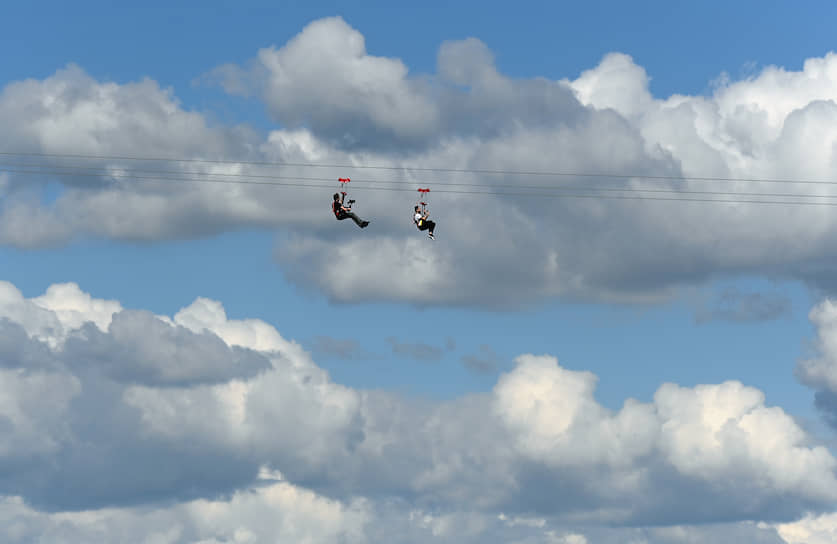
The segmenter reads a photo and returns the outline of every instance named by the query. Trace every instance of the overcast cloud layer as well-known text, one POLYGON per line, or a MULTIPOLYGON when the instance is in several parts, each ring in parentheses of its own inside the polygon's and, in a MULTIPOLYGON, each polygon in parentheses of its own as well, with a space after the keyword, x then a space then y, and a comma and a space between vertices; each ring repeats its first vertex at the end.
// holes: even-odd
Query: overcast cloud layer
POLYGON ((425 304, 515 306, 557 295, 610 300, 655 300, 681 285, 700 283, 716 275, 759 274, 800 279, 830 288, 837 266, 837 221, 831 207, 528 197, 443 193, 442 189, 525 191, 524 186, 618 188, 675 190, 676 194, 644 193, 648 196, 707 198, 687 191, 834 194, 831 185, 649 180, 640 176, 686 176, 731 178, 833 180, 837 134, 837 54, 807 60, 799 73, 772 66, 742 81, 719 78, 710 96, 652 97, 644 68, 616 52, 576 77, 516 79, 499 73, 487 46, 475 39, 444 43, 439 47, 436 74, 413 74, 401 60, 366 51, 363 35, 338 17, 314 21, 285 44, 261 49, 247 67, 224 65, 205 77, 231 92, 259 97, 280 127, 263 137, 243 127, 218 126, 179 105, 174 89, 162 89, 152 80, 124 83, 98 82, 80 67, 70 66, 45 79, 10 83, 0 91, 0 148, 34 152, 392 166, 397 170, 328 169, 290 166, 267 168, 245 163, 176 163, 4 157, 5 171, 0 178, 0 243, 24 248, 66 243, 81 236, 150 241, 205 236, 241 227, 270 227, 284 232, 275 255, 289 279, 342 301, 399 300, 425 304), (286 178, 331 179, 352 176, 358 213, 374 221, 364 232, 333 220, 327 208, 335 183, 286 178), (435 245, 414 229, 410 217, 416 187, 431 185, 431 211, 439 226, 435 245), (618 178, 433 173, 414 170, 421 167, 615 174, 618 178), (257 175, 248 181, 301 183, 309 187, 209 182, 221 176, 257 175), (362 191, 363 180, 409 182, 403 191, 362 191), (23 174, 24 164, 53 167, 51 175, 23 174), (89 175, 91 171, 67 168, 92 165, 108 170, 110 178, 89 175), (324 251, 339 236, 339 267, 333 267, 334 251, 324 251), (181 178, 194 173, 204 182, 186 182, 181 178), (479 185, 444 187, 451 182, 479 185))
POLYGON ((54 285, 42 296, 26 300, 12 284, 0 283, 0 481, 0 532, 8 542, 67 542, 105 538, 121 542, 246 542, 307 537, 313 542, 423 542, 432 536, 442 542, 626 542, 681 542, 735 535, 752 542, 782 542, 776 529, 822 531, 822 521, 837 499, 837 460, 779 407, 769 405, 761 391, 734 381, 690 387, 662 384, 649 404, 629 399, 615 412, 595 401, 596 375, 563 368, 553 356, 523 354, 489 392, 442 402, 411 400, 387 393, 356 390, 334 383, 303 349, 260 320, 228 320, 220 302, 200 298, 171 318, 123 308, 117 301, 97 300, 71 284, 54 285))

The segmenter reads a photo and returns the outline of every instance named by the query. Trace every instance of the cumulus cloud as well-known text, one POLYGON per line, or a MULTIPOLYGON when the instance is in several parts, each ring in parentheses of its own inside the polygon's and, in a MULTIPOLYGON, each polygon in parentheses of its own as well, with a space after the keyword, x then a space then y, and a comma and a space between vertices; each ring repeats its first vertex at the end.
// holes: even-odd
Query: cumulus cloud
POLYGON ((8 497, 0 501, 0 520, 5 521, 0 529, 3 541, 11 544, 48 541, 58 543, 86 542, 163 543, 171 544, 193 542, 209 543, 300 542, 321 543, 336 542, 355 543, 368 542, 363 537, 371 512, 363 499, 347 503, 330 500, 285 482, 263 482, 247 492, 237 492, 227 498, 195 500, 178 504, 170 508, 135 509, 123 508, 108 508, 95 511, 49 514, 32 509, 18 497, 8 497))
POLYGON ((236 378, 248 378, 271 367, 267 358, 250 350, 229 346, 213 333, 194 333, 181 326, 173 326, 158 319, 148 312, 124 311, 114 315, 106 334, 91 326, 84 327, 65 344, 64 353, 69 361, 84 361, 84 365, 94 365, 113 380, 142 385, 156 385, 187 386, 199 383, 224 383, 236 378))
MULTIPOLYGON (((299 132, 281 131, 283 140, 320 141, 316 157, 356 149, 333 136, 349 131, 368 146, 348 156, 355 160, 404 168, 408 179, 422 179, 410 166, 432 165, 437 167, 614 174, 618 179, 564 176, 538 179, 521 175, 487 176, 459 175, 453 180, 488 188, 490 183, 517 190, 537 184, 550 189, 571 187, 576 193, 604 188, 619 196, 617 189, 670 191, 645 196, 759 200, 752 196, 700 196, 693 192, 769 192, 832 195, 830 186, 698 180, 660 181, 642 176, 712 176, 729 179, 825 179, 830 176, 835 133, 830 118, 835 110, 833 76, 837 55, 810 60, 799 73, 770 67, 747 79, 719 85, 712 96, 677 95, 661 100, 650 95, 646 71, 625 54, 611 54, 574 80, 512 79, 496 71, 491 52, 476 39, 444 43, 439 52, 432 105, 440 114, 421 147, 413 140, 402 145, 414 151, 405 159, 396 159, 376 143, 376 131, 334 117, 332 125, 313 124, 299 132)), ((712 203, 699 204, 481 196, 466 198, 448 194, 434 209, 444 245, 418 246, 410 235, 391 229, 400 224, 388 205, 373 195, 368 200, 377 210, 375 222, 389 229, 387 235, 356 237, 342 247, 339 279, 322 252, 327 240, 305 233, 283 246, 278 258, 292 279, 346 301, 398 299, 430 304, 511 305, 557 295, 625 300, 656 300, 681 285, 706 281, 719 272, 768 274, 827 284, 835 263, 831 243, 835 228, 826 208, 712 203)), ((306 28, 293 40, 313 44, 325 27, 330 29, 329 43, 317 42, 325 52, 333 40, 342 39, 348 50, 358 34, 339 19, 328 19, 306 28)), ((750 299, 720 309, 725 318, 739 319, 781 312, 782 302, 750 299)), ((412 96, 425 80, 401 73, 405 96, 412 96)), ((284 74, 284 64, 265 65, 268 73, 284 74)), ((382 118, 369 109, 366 121, 375 124, 382 118)), ((380 75, 382 88, 393 89, 386 78, 380 75)), ((322 109, 309 106, 309 118, 322 109)), ((290 45, 279 52, 292 55, 290 45)))
POLYGON ((475 512, 433 513, 389 502, 377 503, 361 499, 348 502, 335 501, 282 481, 266 481, 246 492, 238 492, 225 499, 192 501, 165 508, 111 508, 88 512, 44 513, 27 506, 18 496, 0 499, 0 536, 10 544, 46 541, 58 543, 101 542, 186 544, 195 542, 248 544, 261 541, 354 544, 389 541, 417 544, 429 541, 452 544, 456 542, 498 544, 505 542, 528 544, 625 544, 689 544, 701 542, 745 542, 757 544, 795 544, 803 542, 814 544, 827 541, 794 539, 792 535, 806 534, 788 524, 779 527, 786 539, 780 538, 774 528, 766 524, 743 523, 715 526, 680 526, 669 528, 585 528, 586 534, 573 529, 555 528, 544 519, 483 515, 475 512))
POLYGON ((118 301, 96 299, 85 293, 74 283, 50 285, 43 295, 27 300, 14 285, 8 282, 0 281, 0 319, 5 319, 22 327, 28 335, 53 347, 63 344, 71 331, 87 323, 91 323, 101 330, 107 330, 114 313, 121 312, 122 308, 118 301))
MULTIPOLYGON (((241 127, 216 126, 179 103, 174 92, 148 80, 124 83, 100 82, 73 65, 44 79, 9 82, 0 94, 0 141, 29 152, 229 159, 232 163, 137 163, 113 159, 84 162, 96 175, 74 170, 36 175, 5 171, 0 212, 0 243, 27 248, 65 243, 80 236, 149 241, 204 236, 243 227, 284 229, 275 254, 288 279, 340 301, 404 300, 419 304, 507 307, 531 304, 555 296, 627 301, 654 301, 722 274, 766 274, 831 287, 836 265, 833 242, 837 227, 828 207, 744 204, 758 196, 698 195, 694 192, 834 195, 831 185, 734 181, 738 179, 831 179, 837 112, 834 54, 807 60, 799 72, 770 66, 741 80, 720 82, 711 95, 655 97, 648 90, 649 74, 625 54, 612 53, 574 79, 512 78, 498 71, 489 47, 473 37, 440 45, 435 74, 414 74, 401 60, 367 49, 362 33, 338 17, 313 21, 285 44, 264 48, 245 66, 226 65, 212 73, 230 92, 258 95, 280 127, 263 137, 241 127), (333 221, 314 186, 350 174, 360 214, 374 221, 363 233, 333 221), (436 245, 418 236, 409 219, 412 199, 391 191, 363 191, 393 182, 433 187, 432 216, 438 224, 436 245), (734 202, 698 203, 604 199, 638 194, 625 191, 647 191, 643 197, 722 199, 734 202), (441 193, 446 183, 462 183, 447 189, 496 192, 500 186, 514 195, 441 193), (596 197, 579 199, 521 195, 549 190, 596 197), (384 169, 308 168, 298 164, 376 166, 384 169), (213 183, 233 180, 306 184, 269 187, 252 183, 213 183), (658 179, 654 176, 719 177, 729 181, 658 179), (527 176, 522 171, 558 172, 561 176, 527 176), (460 172, 421 172, 421 167, 450 168, 460 172), (248 161, 281 163, 267 168, 248 161), (473 170, 506 172, 476 175, 473 170)), ((74 165, 42 157, 35 162, 53 169, 74 165)))
POLYGON ((0 144, 4 149, 36 155, 3 156, 4 197, 0 210, 0 243, 21 247, 40 247, 66 243, 82 235, 128 240, 155 240, 204 236, 243 226, 262 226, 278 224, 276 190, 265 190, 264 186, 205 182, 253 173, 238 163, 192 163, 84 158, 102 156, 207 159, 253 158, 251 151, 261 143, 253 131, 243 127, 213 126, 203 115, 183 108, 171 89, 164 89, 149 79, 121 84, 97 81, 73 64, 42 80, 28 80, 9 83, 0 92, 0 144), (74 154, 78 157, 59 157, 50 154, 74 154))
MULTIPOLYGON (((628 530, 608 532, 607 526, 684 526, 682 534, 694 535, 693 523, 721 523, 718 533, 758 534, 767 543, 772 529, 740 525, 749 519, 789 522, 808 511, 825 511, 837 497, 834 458, 778 407, 767 405, 761 391, 736 382, 690 388, 664 383, 649 404, 629 399, 615 412, 595 401, 596 375, 562 368, 552 356, 521 355, 491 391, 443 402, 406 398, 380 391, 357 391, 333 382, 303 348, 260 320, 229 320, 219 302, 200 298, 171 317, 123 309, 117 301, 97 300, 71 284, 53 286, 41 297, 25 298, 8 282, 1 287, 0 495, 5 496, 0 515, 12 519, 11 543, 54 534, 70 540, 117 530, 148 536, 153 529, 172 542, 275 538, 295 531, 358 542, 390 540, 394 534, 419 543, 430 535, 444 542, 524 541, 541 542, 623 542, 628 530), (264 519, 282 500, 298 505, 277 521, 264 519)), ((640 530, 646 542, 680 542, 670 532, 640 530)))
POLYGON ((811 310, 809 314, 809 319, 816 328, 817 336, 813 346, 814 353, 812 357, 799 361, 795 370, 797 376, 803 384, 828 393, 837 393, 837 306, 833 300, 826 299, 811 310))
POLYGON ((798 380, 815 391, 815 405, 820 411, 827 423, 837 429, 837 307, 833 299, 827 298, 815 306, 809 313, 809 318, 816 331, 816 336, 810 345, 810 352, 808 356, 799 360, 796 365, 794 372, 798 380))
MULTIPOLYGON (((286 354, 303 354, 300 347, 283 340, 273 328, 256 321, 227 321, 219 304, 200 299, 171 319, 142 312, 122 310, 117 302, 93 299, 73 285, 52 286, 44 296, 26 300, 12 285, 4 282, 0 349, 4 354, 0 432, 7 447, 0 456, 0 494, 22 496, 29 503, 48 510, 96 508, 162 500, 217 496, 251 482, 259 467, 238 448, 243 447, 218 427, 218 418, 227 419, 235 426, 243 384, 266 372, 284 375, 278 368, 287 365, 304 373, 305 357, 290 364, 286 354), (181 417, 165 410, 181 410, 201 433, 185 434, 173 423, 181 417), (146 407, 143 401, 168 390, 180 402, 146 407)), ((307 373, 287 382, 319 390, 328 407, 339 406, 340 396, 307 373)), ((326 434, 314 431, 318 438, 300 443, 300 455, 312 455, 325 446, 326 434)), ((316 400, 308 398, 309 432, 319 426, 316 400)), ((331 426, 332 418, 321 423, 331 426)))
POLYGON ((778 524, 776 528, 783 541, 789 544, 827 544, 833 542, 837 539, 837 514, 832 513, 819 516, 809 515, 798 521, 782 524, 778 524))
POLYGON ((613 53, 605 56, 596 68, 584 71, 578 78, 570 83, 571 87, 582 103, 591 105, 600 109, 611 108, 631 119, 640 116, 653 106, 653 99, 648 89, 649 79, 644 69, 634 63, 632 58, 626 54, 613 53))
MULTIPOLYGON (((584 482, 575 482, 577 497, 596 497, 595 503, 610 503, 623 494, 634 497, 629 516, 634 519, 668 519, 673 522, 684 513, 668 502, 681 492, 693 498, 706 497, 724 489, 723 496, 734 501, 736 506, 718 497, 711 508, 699 498, 688 516, 693 519, 707 515, 710 522, 715 507, 778 513, 788 508, 804 510, 807 500, 786 502, 788 490, 811 492, 809 499, 824 500, 833 492, 834 459, 824 447, 809 448, 803 430, 779 408, 765 406, 762 393, 736 382, 685 388, 670 384, 661 386, 650 405, 628 400, 620 411, 612 414, 594 400, 595 375, 565 370, 548 357, 523 356, 514 371, 501 376, 495 391, 494 409, 514 438, 512 445, 524 458, 552 470, 539 469, 536 475, 553 478, 556 486, 573 480, 571 470, 595 464, 608 474, 602 479, 586 473, 584 482), (809 478, 806 474, 819 473, 827 482, 809 478), (648 492, 659 496, 647 503, 648 492)), ((609 512, 604 509, 598 514, 615 521, 628 513, 615 508, 609 512)))
POLYGON ((521 355, 490 392, 439 402, 406 398, 380 391, 358 391, 333 382, 303 348, 260 320, 228 320, 220 302, 200 298, 171 317, 121 309, 118 302, 96 300, 72 285, 54 286, 44 296, 27 299, 6 283, 2 319, 0 423, 0 495, 19 497, 39 511, 75 511, 226 499, 253 487, 266 475, 280 470, 282 481, 345 507, 364 497, 375 511, 393 507, 405 524, 408 510, 422 509, 423 530, 457 537, 472 531, 475 540, 499 522, 511 531, 538 530, 539 537, 585 534, 603 524, 638 525, 692 524, 751 519, 789 521, 805 512, 825 510, 837 497, 834 458, 778 407, 768 406, 761 391, 736 382, 690 388, 664 383, 649 404, 629 399, 615 412, 595 400, 596 375, 562 368, 552 356, 521 355))
MULTIPOLYGON (((258 60, 268 75, 264 98, 272 114, 279 120, 292 126, 310 123, 315 133, 329 134, 330 138, 351 147, 357 144, 353 140, 358 129, 369 134, 378 134, 376 141, 378 147, 388 147, 387 142, 393 140, 409 140, 427 132, 436 122, 437 110, 429 96, 419 88, 417 82, 407 77, 408 69, 400 60, 369 55, 366 50, 364 37, 340 18, 328 18, 313 22, 281 48, 272 47, 259 51, 258 60)), ((368 140, 359 143, 368 146, 368 140)))

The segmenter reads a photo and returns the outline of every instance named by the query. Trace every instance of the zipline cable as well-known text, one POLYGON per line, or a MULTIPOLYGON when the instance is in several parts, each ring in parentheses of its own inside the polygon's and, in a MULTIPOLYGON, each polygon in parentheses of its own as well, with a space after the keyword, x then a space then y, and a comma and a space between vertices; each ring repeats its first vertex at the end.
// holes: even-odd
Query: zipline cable
POLYGON ((526 171, 490 169, 444 168, 429 167, 339 164, 307 163, 299 163, 279 161, 257 161, 210 159, 150 157, 115 155, 95 155, 0 151, 0 156, 58 158, 73 158, 89 160, 114 160, 155 162, 248 165, 278 167, 294 167, 385 170, 402 171, 459 173, 522 176, 617 178, 632 178, 654 180, 713 181, 734 182, 829 184, 837 183, 833 180, 818 180, 751 178, 698 176, 625 174, 553 171, 526 171))
MULTIPOLYGON (((204 176, 209 175, 218 177, 264 179, 291 179, 333 182, 333 178, 317 177, 272 175, 264 174, 250 174, 215 172, 210 173, 190 171, 131 168, 117 168, 115 169, 131 172, 204 176)), ((669 178, 638 176, 621 176, 626 179, 660 181, 665 180, 673 182, 706 181, 732 181, 770 183, 797 184, 837 185, 837 181, 813 180, 781 180, 773 179, 755 180, 708 178, 669 178)), ((60 168, 65 169, 101 172, 102 177, 113 174, 100 166, 93 166, 57 164, 58 165, 0 161, 0 169, 6 171, 24 173, 16 170, 5 170, 5 168, 54 169, 60 168)), ((408 181, 398 180, 361 179, 355 178, 358 182, 373 183, 402 184, 419 185, 425 184, 459 186, 500 187, 505 185, 489 183, 473 183, 455 182, 444 180, 412 180, 408 181)), ((554 186, 540 185, 516 185, 515 188, 540 189, 550 189, 554 186)), ((603 176, 609 179, 620 177, 615 175, 603 176)), ((591 174, 587 177, 595 176, 591 174)))
MULTIPOLYGON (((334 182, 331 178, 319 178, 288 176, 255 176, 261 178, 279 179, 288 181, 261 181, 238 179, 216 179, 215 177, 145 176, 134 175, 130 172, 84 172, 53 170, 22 170, 3 167, 0 163, 0 172, 5 172, 29 175, 51 175, 107 178, 115 180, 131 179, 141 181, 172 181, 202 183, 217 183, 282 186, 301 186, 310 185, 317 188, 329 186, 334 182)), ((544 190, 559 196, 568 191, 587 191, 592 193, 609 192, 648 194, 673 194, 719 196, 732 197, 737 196, 779 198, 820 198, 824 199, 837 198, 837 194, 833 195, 821 195, 813 194, 713 191, 678 190, 628 187, 590 187, 568 186, 553 187, 543 186, 520 186, 514 185, 510 189, 544 190)), ((437 189, 433 192, 440 192, 470 194, 493 194, 498 195, 513 194, 542 196, 547 193, 496 191, 461 191, 437 189)), ((401 185, 415 185, 414 182, 354 179, 356 183, 390 184, 401 185)), ((397 190, 412 191, 413 189, 359 185, 355 189, 376 190, 397 190)), ((456 183, 450 184, 436 183, 436 185, 468 186, 473 187, 504 187, 496 185, 491 185, 456 183)))
MULTIPOLYGON (((793 201, 705 198, 687 198, 648 196, 636 196, 636 194, 670 194, 701 195, 725 197, 743 196, 748 197, 822 199, 837 198, 837 195, 821 195, 790 193, 762 193, 703 191, 683 191, 663 189, 577 187, 514 186, 509 191, 474 191, 443 189, 434 189, 435 193, 479 195, 515 196, 562 198, 602 198, 607 199, 728 203, 837 206, 837 202, 817 201, 793 201), (521 188, 530 188, 547 192, 515 191, 521 188), (605 192, 630 193, 617 195, 605 192), (584 193, 572 193, 568 191, 581 191, 584 193)), ((266 181, 235 179, 217 179, 204 176, 199 178, 176 176, 140 176, 109 172, 92 173, 86 172, 39 169, 35 170, 23 170, 0 167, 0 172, 6 172, 30 175, 58 175, 103 178, 118 180, 130 180, 159 182, 174 181, 196 183, 216 183, 277 186, 289 186, 322 189, 334 182, 331 178, 280 177, 286 181, 266 181)), ((413 189, 399 187, 357 186, 353 188, 365 190, 413 191, 413 189)), ((417 182, 409 182, 378 180, 355 180, 360 181, 380 183, 414 184, 417 182)), ((480 187, 479 184, 459 184, 480 187)), ((264 176, 274 179, 278 176, 264 176)))

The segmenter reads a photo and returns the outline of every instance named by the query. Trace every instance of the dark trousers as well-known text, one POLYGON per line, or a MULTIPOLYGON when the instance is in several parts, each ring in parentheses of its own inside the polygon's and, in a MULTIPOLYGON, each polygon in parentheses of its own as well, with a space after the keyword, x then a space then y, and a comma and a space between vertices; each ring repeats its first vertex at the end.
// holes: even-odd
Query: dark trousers
POLYGON ((362 220, 353 212, 346 212, 342 211, 336 216, 337 220, 342 220, 350 218, 359 226, 361 226, 362 220))
POLYGON ((429 230, 431 234, 432 233, 433 233, 436 225, 434 221, 430 220, 423 220, 425 221, 421 221, 418 227, 420 231, 429 230))

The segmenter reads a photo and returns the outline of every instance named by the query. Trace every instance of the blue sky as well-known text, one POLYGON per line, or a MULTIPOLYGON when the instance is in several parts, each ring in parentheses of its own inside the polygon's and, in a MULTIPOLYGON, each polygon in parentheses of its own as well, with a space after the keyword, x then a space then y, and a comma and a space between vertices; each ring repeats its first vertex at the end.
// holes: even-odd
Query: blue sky
POLYGON ((48 75, 68 62, 77 62, 96 77, 124 81, 147 75, 167 85, 176 85, 180 97, 191 95, 188 83, 204 72, 224 62, 244 62, 259 48, 283 43, 309 22, 320 17, 339 15, 364 32, 370 51, 386 50, 386 55, 401 58, 416 72, 432 71, 440 42, 476 36, 491 47, 503 72, 517 76, 569 77, 595 64, 606 52, 621 51, 631 55, 653 75, 653 91, 659 95, 704 91, 708 83, 723 71, 734 75, 760 65, 773 64, 799 69, 802 59, 832 50, 828 22, 835 8, 827 3, 812 3, 802 10, 783 2, 742 1, 733 6, 723 2, 683 5, 661 2, 621 5, 604 1, 579 4, 529 1, 519 3, 520 9, 489 3, 477 11, 471 3, 428 2, 418 6, 400 6, 387 2, 249 2, 244 6, 235 2, 214 2, 208 10, 203 2, 147 2, 142 6, 128 7, 93 1, 71 7, 59 2, 10 6, 9 17, 24 24, 10 25, 2 38, 4 47, 27 43, 25 54, 11 55, 3 65, 9 79, 48 75))
POLYGON ((283 334, 311 348, 319 335, 354 340, 382 359, 346 360, 325 354, 318 360, 339 382, 358 387, 387 388, 447 399, 465 392, 491 389, 497 373, 468 372, 459 357, 477 352, 481 345, 490 345, 502 358, 502 371, 510 367, 512 358, 523 352, 558 354, 567 367, 595 371, 601 378, 599 393, 603 403, 617 409, 628 396, 648 400, 662 381, 685 384, 712 383, 738 378, 767 392, 770 402, 789 408, 802 417, 814 418, 811 392, 797 383, 791 376, 792 364, 804 354, 814 332, 806 316, 814 299, 802 286, 747 279, 706 287, 692 298, 709 300, 732 285, 749 292, 775 292, 791 301, 786 313, 772 320, 738 323, 723 319, 700 322, 698 303, 687 297, 657 305, 613 305, 550 301, 522 311, 489 311, 437 308, 418 308, 408 305, 377 303, 333 304, 320 294, 303 291, 285 282, 271 257, 271 233, 227 233, 217 238, 141 246, 90 241, 51 251, 3 250, 5 279, 17 285, 26 296, 38 296, 52 283, 74 282, 99 298, 119 300, 125 306, 170 315, 200 296, 222 301, 230 318, 257 317, 275 325, 283 334), (455 349, 445 350, 440 361, 413 361, 392 353, 389 336, 406 343, 423 343, 444 348, 448 338, 455 338, 455 349))
MULTIPOLYGON (((246 63, 258 48, 285 42, 313 19, 337 13, 364 32, 371 53, 401 58, 416 73, 433 71, 436 50, 442 41, 474 36, 493 48, 499 69, 514 76, 574 77, 612 51, 628 52, 649 71, 654 94, 703 93, 722 71, 736 76, 768 63, 797 68, 802 59, 828 51, 828 28, 781 4, 769 16, 748 3, 720 18, 714 9, 650 3, 640 6, 613 6, 604 1, 599 8, 623 10, 602 20, 595 5, 583 8, 531 2, 532 9, 506 13, 498 6, 480 16, 466 3, 450 6, 442 3, 411 7, 376 1, 353 6, 347 3, 255 2, 247 9, 223 1, 210 10, 187 4, 150 3, 128 9, 94 2, 71 8, 56 4, 56 17, 39 23, 45 31, 26 54, 11 58, 4 70, 7 81, 48 75, 69 63, 78 64, 95 77, 124 83, 148 76, 173 89, 185 108, 233 117, 242 109, 244 120, 268 129, 271 125, 258 106, 195 83, 205 72, 224 62, 246 63), (806 26, 805 40, 787 29, 788 22, 806 26), (760 29, 745 40, 738 30, 744 23, 760 29), (794 56, 788 52, 787 36, 794 36, 794 56), (78 39, 78 33, 92 33, 95 39, 78 39), (779 37, 769 30, 782 22, 779 37), (647 33, 636 30, 639 24, 647 24, 647 33), (238 27, 230 31, 228 16, 238 27)), ((449 335, 460 339, 458 353, 473 351, 491 337, 507 359, 523 351, 559 353, 569 366, 617 368, 639 364, 651 366, 638 374, 645 383, 610 389, 603 379, 604 402, 615 406, 640 386, 650 394, 662 380, 694 382, 739 378, 737 373, 723 374, 711 360, 719 357, 707 347, 722 344, 730 348, 729 328, 737 329, 735 336, 753 334, 744 355, 749 360, 774 360, 774 364, 758 363, 779 395, 786 387, 802 397, 791 397, 799 411, 810 407, 810 395, 794 387, 775 354, 795 357, 806 329, 808 300, 803 289, 792 288, 797 336, 789 349, 784 338, 768 332, 776 323, 716 326, 695 324, 693 308, 686 304, 633 308, 543 301, 536 310, 500 314, 412 308, 399 305, 348 307, 331 305, 315 293, 302 293, 282 281, 281 271, 270 259, 272 235, 263 232, 151 246, 138 246, 92 242, 48 252, 14 252, 5 254, 7 278, 33 297, 53 283, 72 280, 99 297, 118 299, 130 306, 171 314, 200 295, 221 300, 232 317, 263 317, 300 341, 319 335, 353 338, 386 353, 388 335, 441 345, 449 335), (681 324, 673 330, 677 342, 654 342, 652 351, 630 365, 616 346, 590 355, 588 350, 605 328, 630 351, 647 349, 645 338, 658 336, 660 325, 673 319, 681 324), (295 314, 291 321, 281 309, 307 307, 310 320, 295 314), (685 341, 693 347, 685 354, 675 346, 685 341), (325 321, 330 325, 321 331, 313 328, 325 321), (474 326, 451 328, 465 320, 474 326), (364 324, 351 323, 362 314, 364 324), (559 344, 563 331, 571 331, 559 344)), ((460 372, 456 357, 447 357, 444 365, 427 366, 393 361, 400 371, 339 366, 330 369, 354 385, 379 384, 377 374, 389 375, 382 384, 405 387, 422 394, 454 393, 487 387, 494 383, 460 372)), ((22 42, 34 26, 12 26, 2 39, 9 45, 22 42)), ((20 17, 34 25, 35 6, 19 5, 20 17)))
MULTIPOLYGON (((837 233, 827 210, 793 206, 722 206, 702 203, 536 202, 522 198, 467 200, 458 195, 433 194, 433 213, 440 226, 435 243, 398 222, 411 206, 402 193, 358 192, 359 211, 374 222, 367 232, 333 220, 326 207, 334 187, 311 190, 271 187, 259 194, 199 186, 190 190, 141 188, 114 195, 70 178, 38 179, 11 174, 0 214, 0 277, 62 324, 42 335, 26 313, 0 314, 29 333, 33 354, 46 344, 67 371, 95 392, 90 405, 123 396, 156 422, 153 406, 178 406, 165 365, 195 370, 185 390, 197 407, 218 369, 192 362, 190 322, 154 341, 155 328, 128 311, 119 334, 103 325, 102 338, 61 313, 61 303, 38 298, 53 284, 73 283, 92 297, 170 318, 202 297, 222 303, 228 321, 260 319, 303 347, 331 378, 294 408, 264 401, 264 413, 293 413, 308 406, 355 406, 345 397, 371 391, 398 399, 407 424, 450 413, 464 437, 471 405, 490 397, 525 459, 511 468, 521 491, 474 512, 449 497, 479 495, 479 474, 435 488, 439 474, 415 476, 429 488, 363 472, 377 457, 317 462, 319 439, 330 446, 352 433, 353 420, 338 413, 297 423, 314 430, 296 455, 255 438, 256 457, 204 435, 185 412, 167 437, 149 441, 150 455, 187 467, 170 436, 212 444, 200 462, 230 464, 230 482, 210 483, 205 494, 169 483, 151 491, 123 484, 99 493, 114 500, 54 498, 24 478, 0 470, 0 497, 18 497, 40 515, 26 533, 37 540, 57 529, 50 510, 130 505, 215 498, 253 486, 252 466, 272 466, 322 508, 338 508, 347 526, 319 536, 326 542, 363 517, 366 539, 406 532, 419 542, 428 529, 453 541, 486 538, 568 543, 626 541, 613 523, 646 542, 681 542, 673 535, 649 527, 678 525, 692 535, 738 534, 756 541, 795 543, 792 530, 747 528, 747 520, 795 523, 807 514, 828 516, 833 489, 804 493, 806 479, 789 485, 782 477, 796 468, 767 466, 781 476, 753 511, 736 510, 727 518, 712 509, 712 488, 729 475, 702 472, 661 446, 658 453, 684 477, 680 480, 661 469, 646 489, 693 493, 695 504, 640 505, 623 519, 600 514, 631 496, 614 499, 581 485, 581 505, 546 508, 552 488, 531 486, 533 466, 573 489, 572 478, 554 468, 570 456, 539 423, 537 409, 520 408, 552 379, 557 421, 575 409, 560 399, 575 398, 592 419, 600 406, 618 415, 630 397, 665 414, 662 384, 678 384, 686 407, 692 391, 734 380, 763 393, 763 404, 790 415, 810 446, 831 443, 833 432, 813 402, 835 393, 828 299, 837 260, 829 235, 837 233), (132 365, 131 348, 108 348, 136 335, 154 345, 184 334, 178 351, 143 353, 137 388, 110 389, 112 376, 88 383, 82 365, 132 365), (389 497, 409 505, 403 512, 384 500, 362 508, 350 501, 358 497, 389 497), (584 394, 584 371, 597 377, 595 405, 584 394), (516 359, 525 354, 555 356, 558 363, 516 359), (84 339, 62 348, 60 329, 84 339), (485 533, 468 532, 468 521, 479 518, 485 533), (516 522, 497 517, 503 509, 516 512, 516 522), (822 309, 820 322, 808 317, 814 307, 822 309), (349 484, 334 481, 342 469, 349 484)), ((835 179, 833 152, 810 143, 834 141, 828 123, 837 95, 831 91, 834 5, 749 2, 424 3, 407 6, 389 2, 148 2, 129 7, 91 1, 72 6, 58 2, 11 5, 0 41, 0 152, 190 158, 225 156, 246 161, 346 163, 451 168, 629 173, 767 179, 835 179), (53 97, 85 103, 71 116, 49 106, 53 97), (249 90, 248 96, 225 92, 234 84, 249 90)), ((270 358, 255 340, 242 341, 215 321, 206 327, 225 341, 270 358)), ((192 520, 171 542, 224 537, 192 520)), ((399 426, 392 463, 423 464, 406 453, 413 439, 399 426)), ((129 509, 107 528, 131 527, 140 542, 136 513, 129 509)), ((289 522, 270 534, 289 537, 297 512, 288 510, 289 522)), ((11 502, 0 504, 0 517, 22 515, 11 502)), ((446 448, 451 436, 440 431, 427 443, 446 448)), ((772 419, 798 451, 795 431, 772 419)), ((258 507, 223 503, 253 517, 258 507)), ((386 411, 372 400, 368 422, 386 411)), ((285 371, 306 367, 290 354, 285 371)), ((509 174, 508 185, 532 182, 509 174)), ((462 181, 491 182, 465 173, 462 181)), ((111 442, 99 451, 120 452, 111 442)), ((359 168, 353 178, 374 175, 359 168)))

